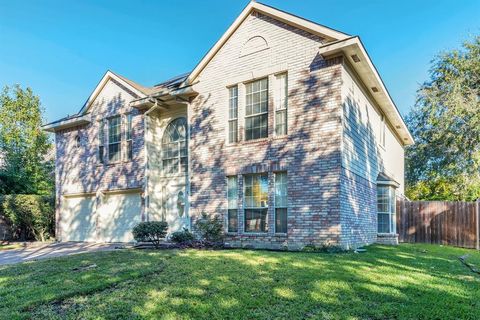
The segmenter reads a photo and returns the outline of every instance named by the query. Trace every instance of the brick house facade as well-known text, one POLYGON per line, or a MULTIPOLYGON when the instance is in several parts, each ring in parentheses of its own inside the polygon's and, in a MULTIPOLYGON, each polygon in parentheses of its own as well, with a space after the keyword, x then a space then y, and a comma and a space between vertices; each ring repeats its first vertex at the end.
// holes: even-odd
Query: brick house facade
POLYGON ((307 245, 330 244, 350 248, 382 240, 395 240, 394 210, 390 203, 403 195, 403 148, 413 140, 359 39, 252 1, 191 73, 174 78, 153 87, 144 87, 108 71, 79 114, 44 126, 56 136, 57 229, 59 240, 131 241, 127 228, 140 221, 165 219, 174 231, 186 227, 194 230, 195 221, 203 213, 215 215, 225 221, 226 241, 231 247, 246 247, 299 249, 307 245))

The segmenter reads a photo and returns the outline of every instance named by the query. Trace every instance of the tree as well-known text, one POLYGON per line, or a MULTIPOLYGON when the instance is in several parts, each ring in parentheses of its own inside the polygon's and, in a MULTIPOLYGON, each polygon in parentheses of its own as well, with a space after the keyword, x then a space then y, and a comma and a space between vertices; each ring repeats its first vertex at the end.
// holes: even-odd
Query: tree
POLYGON ((406 149, 406 163, 407 197, 416 200, 459 200, 470 201, 480 198, 480 35, 469 42, 465 42, 461 50, 455 50, 441 54, 434 59, 430 71, 430 80, 422 85, 418 91, 415 106, 406 118, 407 124, 412 133, 416 143, 406 149))
POLYGON ((34 95, 30 88, 23 89, 18 85, 11 88, 6 86, 0 94, 0 151, 2 159, 0 170, 0 194, 48 194, 52 192, 54 184, 52 174, 53 161, 45 157, 51 149, 51 144, 46 133, 41 130, 43 108, 42 110, 38 96, 34 95))

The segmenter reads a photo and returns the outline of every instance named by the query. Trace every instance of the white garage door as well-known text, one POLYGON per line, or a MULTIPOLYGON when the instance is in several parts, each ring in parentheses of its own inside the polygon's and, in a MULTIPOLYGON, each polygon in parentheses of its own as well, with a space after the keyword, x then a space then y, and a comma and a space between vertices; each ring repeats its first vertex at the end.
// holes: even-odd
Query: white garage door
POLYGON ((61 232, 61 241, 84 241, 91 242, 96 241, 96 236, 95 232, 96 230, 94 208, 95 210, 95 196, 73 196, 69 197, 64 197, 62 202, 59 225, 61 232))
POLYGON ((133 242, 132 230, 134 226, 141 222, 141 198, 139 193, 119 193, 117 194, 108 194, 104 196, 101 206, 97 209, 98 217, 98 229, 99 241, 106 242, 133 242))

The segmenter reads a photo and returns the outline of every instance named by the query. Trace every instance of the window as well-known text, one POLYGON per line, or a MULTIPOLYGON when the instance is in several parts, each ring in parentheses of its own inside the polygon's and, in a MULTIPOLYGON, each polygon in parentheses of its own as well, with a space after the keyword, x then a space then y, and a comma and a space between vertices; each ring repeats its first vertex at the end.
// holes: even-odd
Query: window
POLYGON ((75 146, 78 150, 81 146, 81 139, 79 135, 76 135, 75 138, 75 146))
POLYGON ((245 139, 250 140, 268 137, 268 78, 263 79, 246 84, 246 105, 245 128, 245 139))
POLYGON ((229 109, 228 132, 228 143, 234 143, 238 141, 238 85, 233 87, 229 88, 229 109))
POLYGON ((121 120, 120 115, 109 119, 109 123, 108 152, 108 156, 109 162, 115 162, 120 161, 121 153, 121 120))
POLYGON ((105 124, 103 120, 102 120, 98 122, 99 129, 98 134, 98 158, 100 163, 104 163, 105 159, 104 158, 104 147, 105 139, 104 128, 105 124))
POLYGON ((227 194, 228 206, 227 229, 228 232, 238 232, 238 214, 237 207, 238 201, 237 178, 236 176, 227 177, 227 194))
POLYGON ((384 147, 385 147, 385 135, 386 127, 385 118, 382 114, 381 116, 380 133, 379 141, 381 146, 384 147))
POLYGON ((287 172, 280 172, 275 174, 275 233, 287 233, 287 172))
POLYGON ((395 191, 393 187, 387 186, 383 186, 379 185, 377 188, 377 202, 378 224, 378 233, 396 233, 396 222, 395 218, 396 206, 395 191))
POLYGON ((276 76, 276 85, 275 114, 275 134, 279 136, 287 134, 287 118, 288 96, 288 85, 287 74, 283 73, 276 76))
POLYGON ((126 160, 130 162, 133 158, 133 148, 132 131, 133 131, 132 127, 132 123, 133 115, 131 114, 127 114, 126 117, 125 142, 126 140, 126 160))
POLYGON ((162 159, 163 173, 167 175, 182 173, 187 173, 187 142, 186 119, 182 117, 174 120, 168 125, 162 139, 162 159))
POLYGON ((244 201, 245 209, 244 213, 245 219, 245 232, 268 232, 268 174, 256 174, 254 175, 248 175, 244 176, 244 201))

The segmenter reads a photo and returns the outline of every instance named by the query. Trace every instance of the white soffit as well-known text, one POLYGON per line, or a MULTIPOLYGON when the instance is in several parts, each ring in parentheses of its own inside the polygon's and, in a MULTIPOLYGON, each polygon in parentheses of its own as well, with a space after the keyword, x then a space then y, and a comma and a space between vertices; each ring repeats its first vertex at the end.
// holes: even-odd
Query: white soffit
POLYGON ((326 57, 335 55, 340 53, 344 54, 358 75, 390 122, 404 145, 410 145, 415 142, 383 82, 364 47, 359 37, 352 37, 347 39, 324 45, 319 48, 319 54, 326 57))

